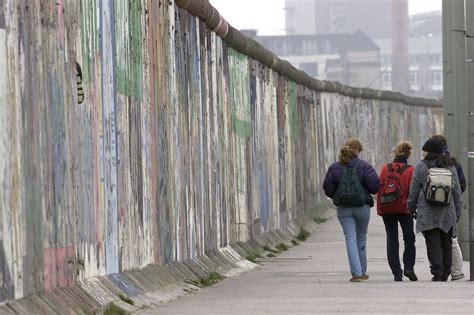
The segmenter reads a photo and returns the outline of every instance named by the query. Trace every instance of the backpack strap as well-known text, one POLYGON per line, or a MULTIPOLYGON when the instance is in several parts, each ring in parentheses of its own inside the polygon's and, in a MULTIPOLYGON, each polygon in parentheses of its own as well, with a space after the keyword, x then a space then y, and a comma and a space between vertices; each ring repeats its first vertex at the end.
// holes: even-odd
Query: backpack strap
POLYGON ((405 165, 399 168, 398 167, 397 174, 398 172, 401 176, 402 174, 405 170, 406 170, 411 167, 410 165, 406 164, 405 165))
POLYGON ((392 163, 388 163, 387 166, 389 172, 393 172, 393 164, 392 163))
POLYGON ((422 160, 422 161, 426 166, 427 164, 428 169, 432 168, 432 167, 426 160, 422 160))

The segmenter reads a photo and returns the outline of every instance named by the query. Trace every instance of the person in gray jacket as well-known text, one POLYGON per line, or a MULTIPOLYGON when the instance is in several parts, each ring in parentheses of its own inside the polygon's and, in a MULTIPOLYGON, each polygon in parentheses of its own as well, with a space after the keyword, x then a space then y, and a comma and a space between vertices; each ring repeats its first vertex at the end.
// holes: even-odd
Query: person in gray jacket
POLYGON ((439 141, 435 139, 429 139, 422 147, 424 159, 416 165, 415 171, 410 188, 408 200, 408 207, 416 220, 416 229, 417 233, 422 232, 426 242, 428 258, 431 266, 431 272, 433 275, 432 281, 447 281, 451 271, 452 259, 452 240, 453 228, 461 215, 462 203, 461 190, 454 160, 443 154, 443 144, 439 141), (443 206, 428 204, 425 198, 425 192, 427 189, 427 172, 430 167, 440 167, 449 169, 453 173, 454 185, 452 190, 453 196, 449 205, 443 206))

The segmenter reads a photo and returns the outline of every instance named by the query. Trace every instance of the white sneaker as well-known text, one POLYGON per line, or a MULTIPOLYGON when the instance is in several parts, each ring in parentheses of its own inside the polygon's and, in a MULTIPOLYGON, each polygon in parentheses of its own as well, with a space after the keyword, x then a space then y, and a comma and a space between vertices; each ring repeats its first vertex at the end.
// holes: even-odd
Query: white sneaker
POLYGON ((465 277, 463 273, 462 273, 458 275, 451 275, 451 280, 454 281, 463 279, 465 277))

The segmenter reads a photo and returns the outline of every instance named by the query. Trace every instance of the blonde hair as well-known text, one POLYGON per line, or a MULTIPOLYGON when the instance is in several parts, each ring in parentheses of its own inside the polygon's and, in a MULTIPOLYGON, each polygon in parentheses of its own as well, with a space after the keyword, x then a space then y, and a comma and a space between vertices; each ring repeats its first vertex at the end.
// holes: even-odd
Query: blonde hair
POLYGON ((363 151, 363 147, 361 142, 357 139, 353 138, 346 140, 345 146, 341 148, 340 152, 339 159, 342 164, 348 164, 351 159, 358 156, 361 151, 363 151))
POLYGON ((395 159, 408 159, 410 156, 413 149, 413 146, 411 142, 407 141, 402 141, 395 147, 394 151, 395 159))

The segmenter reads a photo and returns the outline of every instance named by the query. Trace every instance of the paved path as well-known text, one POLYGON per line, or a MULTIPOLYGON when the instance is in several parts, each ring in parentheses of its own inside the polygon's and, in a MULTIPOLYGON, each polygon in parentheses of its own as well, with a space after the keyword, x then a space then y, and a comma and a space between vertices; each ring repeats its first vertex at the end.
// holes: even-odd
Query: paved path
MULTIPOLYGON (((382 220, 372 211, 368 240, 368 272, 370 280, 360 283, 351 283, 343 236, 337 218, 333 218, 319 227, 307 241, 278 256, 263 263, 260 268, 223 281, 194 295, 179 299, 155 309, 146 310, 143 314, 276 314, 355 313, 387 314, 391 313, 412 314, 457 313, 474 314, 474 282, 465 281, 431 282, 423 236, 417 233, 417 258, 415 270, 419 278, 419 282, 411 282, 406 278, 401 282, 394 282, 386 260, 385 247, 385 235, 382 220)), ((463 268, 468 280, 469 265, 465 262, 463 268)))

